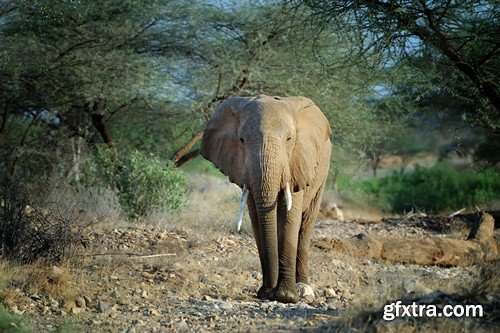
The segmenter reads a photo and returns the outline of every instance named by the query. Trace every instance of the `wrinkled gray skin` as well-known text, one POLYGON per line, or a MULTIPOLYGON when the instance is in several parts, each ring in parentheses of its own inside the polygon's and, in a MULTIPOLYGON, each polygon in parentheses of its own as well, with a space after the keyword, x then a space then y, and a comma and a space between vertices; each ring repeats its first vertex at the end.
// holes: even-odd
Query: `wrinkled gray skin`
POLYGON ((257 97, 240 98, 231 98, 221 103, 206 126, 201 145, 201 154, 209 160, 234 182, 242 188, 246 186, 249 192, 247 205, 258 250, 263 274, 263 283, 258 292, 258 298, 290 303, 298 302, 296 282, 309 283, 309 250, 312 231, 318 213, 328 171, 331 151, 330 126, 325 116, 312 101, 304 97, 272 97, 261 95, 257 97), (291 191, 291 209, 287 210, 287 200, 285 195, 287 186, 291 191))

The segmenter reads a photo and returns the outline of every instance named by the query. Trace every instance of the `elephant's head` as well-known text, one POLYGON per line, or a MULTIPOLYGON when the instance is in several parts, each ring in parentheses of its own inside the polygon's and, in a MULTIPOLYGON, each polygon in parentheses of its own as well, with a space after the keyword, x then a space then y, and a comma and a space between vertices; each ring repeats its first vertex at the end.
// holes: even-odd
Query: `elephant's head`
POLYGON ((259 211, 269 210, 276 206, 279 193, 286 194, 288 210, 292 207, 290 191, 297 192, 309 186, 314 178, 316 162, 323 146, 331 133, 328 121, 320 110, 311 100, 304 97, 271 97, 262 95, 257 97, 234 97, 221 103, 207 124, 203 137, 201 147, 201 155, 211 161, 233 182, 243 188, 247 187, 252 195, 259 211))

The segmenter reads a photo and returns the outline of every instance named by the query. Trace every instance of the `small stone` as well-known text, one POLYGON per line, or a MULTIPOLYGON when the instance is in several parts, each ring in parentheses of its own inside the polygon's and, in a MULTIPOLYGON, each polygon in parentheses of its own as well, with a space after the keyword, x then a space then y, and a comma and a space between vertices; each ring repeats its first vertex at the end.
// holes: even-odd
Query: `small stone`
POLYGON ((84 312, 84 308, 78 307, 74 307, 71 309, 71 313, 76 315, 81 313, 84 312))
POLYGON ((211 296, 207 295, 204 295, 202 298, 202 300, 208 301, 212 301, 214 300, 211 296))
POLYGON ((75 301, 71 300, 72 301, 65 301, 63 305, 63 309, 66 311, 71 312, 73 308, 77 307, 75 301))
POLYGON ((309 300, 313 300, 315 297, 312 287, 304 283, 300 282, 296 285, 300 298, 301 297, 309 300))
POLYGON ((182 320, 178 323, 179 328, 182 329, 187 329, 188 326, 185 320, 184 319, 182 320))
POLYGON ((324 296, 327 298, 331 298, 335 296, 336 296, 337 293, 336 293, 335 289, 331 288, 327 288, 324 292, 324 296))
POLYGON ((403 286, 404 290, 408 293, 427 294, 431 293, 432 291, 431 289, 426 287, 418 281, 413 279, 405 279, 403 282, 403 286))
POLYGON ((63 275, 63 270, 60 268, 56 266, 53 266, 51 272, 53 276, 59 276, 63 275))
POLYGON ((205 317, 205 320, 209 322, 215 322, 219 320, 219 317, 216 315, 212 315, 205 317))
POLYGON ((125 306, 130 306, 132 305, 132 301, 128 298, 123 298, 125 299, 120 299, 116 302, 120 305, 125 306))
POLYGON ((97 305, 97 310, 102 313, 106 313, 110 312, 110 305, 105 302, 101 300, 98 300, 97 305))
POLYGON ((160 313, 155 309, 150 309, 149 311, 149 315, 155 317, 161 316, 160 315, 160 313))
POLYGON ((75 301, 76 306, 83 308, 87 307, 86 306, 86 302, 84 298, 82 297, 78 297, 75 301))
POLYGON ((133 319, 132 322, 132 324, 139 326, 144 326, 145 324, 145 322, 143 320, 139 319, 133 319))
POLYGON ((218 307, 221 309, 225 310, 229 310, 233 308, 233 305, 231 303, 222 301, 218 301, 220 302, 217 302, 218 307))
POLYGON ((92 301, 91 298, 87 297, 89 296, 84 295, 83 297, 85 301, 85 303, 87 307, 91 305, 92 301))
POLYGON ((147 298, 148 296, 147 292, 145 291, 147 290, 142 290, 141 293, 141 297, 143 298, 147 298))

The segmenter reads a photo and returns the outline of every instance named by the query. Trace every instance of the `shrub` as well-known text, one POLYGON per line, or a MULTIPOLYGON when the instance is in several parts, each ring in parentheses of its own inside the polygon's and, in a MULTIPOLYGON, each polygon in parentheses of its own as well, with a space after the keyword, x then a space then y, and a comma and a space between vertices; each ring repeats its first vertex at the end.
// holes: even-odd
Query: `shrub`
POLYGON ((476 205, 489 204, 500 199, 500 179, 498 170, 489 169, 478 172, 466 171, 458 171, 446 164, 440 164, 428 169, 417 166, 413 173, 404 173, 396 172, 383 178, 369 180, 362 183, 362 187, 365 193, 375 195, 385 208, 393 212, 401 213, 413 209, 418 209, 434 213, 459 209, 465 207, 472 207, 476 205))
POLYGON ((187 194, 188 180, 184 173, 170 162, 162 163, 160 159, 153 154, 148 154, 133 150, 127 158, 119 159, 108 148, 98 148, 92 157, 86 164, 82 184, 89 186, 95 186, 103 181, 109 186, 117 190, 118 198, 121 206, 131 219, 146 215, 152 211, 164 209, 171 212, 179 211, 187 202, 187 194))
POLYGON ((20 317, 9 313, 1 303, 0 305, 0 332, 11 333, 18 333, 31 332, 23 325, 23 319, 20 317))
POLYGON ((26 190, 21 184, 9 181, 5 178, 0 181, 0 247, 2 256, 12 261, 24 263, 33 262, 39 258, 49 263, 57 263, 67 257, 79 237, 81 229, 75 227, 75 221, 76 215, 72 214, 72 218, 66 218, 47 210, 39 209, 30 205, 29 197, 26 190))

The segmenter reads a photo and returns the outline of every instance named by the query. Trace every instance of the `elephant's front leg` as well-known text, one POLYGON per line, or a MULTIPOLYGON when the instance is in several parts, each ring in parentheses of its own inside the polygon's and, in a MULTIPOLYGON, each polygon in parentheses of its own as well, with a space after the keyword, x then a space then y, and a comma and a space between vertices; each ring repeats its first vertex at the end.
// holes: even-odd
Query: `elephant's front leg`
POLYGON ((319 213, 324 186, 324 183, 314 197, 309 206, 303 213, 302 223, 300 227, 297 254, 297 268, 296 278, 298 282, 309 284, 309 255, 311 238, 316 220, 319 213))
POLYGON ((299 299, 296 288, 296 266, 298 239, 299 231, 302 219, 303 190, 292 194, 292 199, 293 205, 290 211, 286 211, 286 204, 283 198, 280 199, 278 210, 278 259, 279 265, 278 278, 278 282, 276 286, 270 294, 270 299, 286 303, 295 303, 299 299))

